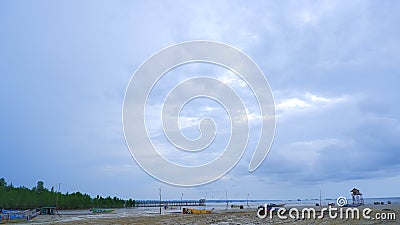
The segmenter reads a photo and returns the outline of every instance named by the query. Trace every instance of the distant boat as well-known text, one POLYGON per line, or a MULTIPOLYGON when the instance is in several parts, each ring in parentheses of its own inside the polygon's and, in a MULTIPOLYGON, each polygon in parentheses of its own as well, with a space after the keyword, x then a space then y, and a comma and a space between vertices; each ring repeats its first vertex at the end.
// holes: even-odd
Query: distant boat
POLYGON ((231 208, 237 208, 242 209, 245 207, 242 205, 231 205, 231 208))
POLYGON ((165 205, 164 208, 166 210, 174 210, 180 208, 176 206, 171 206, 165 205))
POLYGON ((346 204, 341 207, 358 207, 364 204, 358 203, 356 204, 346 204))
POLYGON ((114 209, 104 209, 98 208, 94 208, 89 211, 92 211, 92 213, 110 213, 114 211, 114 209))
POLYGON ((160 214, 160 212, 156 211, 158 212, 154 211, 146 211, 146 214, 160 214))
POLYGON ((210 210, 202 209, 204 210, 199 209, 185 208, 183 208, 182 213, 185 214, 208 214, 212 213, 214 209, 210 210))
POLYGON ((180 213, 183 211, 177 208, 179 207, 176 206, 164 206, 165 212, 166 213, 180 213))
POLYGON ((172 214, 176 214, 174 213, 179 214, 183 212, 180 210, 166 210, 165 213, 172 214))
POLYGON ((284 207, 285 206, 284 202, 283 204, 278 204, 270 203, 272 204, 268 204, 267 207, 270 208, 274 207, 279 208, 280 207, 284 207))

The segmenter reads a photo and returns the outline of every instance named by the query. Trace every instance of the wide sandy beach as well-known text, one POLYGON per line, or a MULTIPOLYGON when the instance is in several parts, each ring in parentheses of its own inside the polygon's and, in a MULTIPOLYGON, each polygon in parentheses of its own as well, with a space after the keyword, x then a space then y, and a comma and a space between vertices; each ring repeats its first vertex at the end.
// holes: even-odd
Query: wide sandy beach
MULTIPOLYGON (((326 212, 322 219, 281 219, 275 214, 271 220, 269 217, 262 219, 257 216, 257 209, 231 210, 220 210, 211 214, 195 215, 172 214, 156 215, 127 215, 119 213, 114 213, 94 215, 93 214, 75 215, 62 215, 61 217, 39 216, 33 220, 22 224, 58 224, 62 225, 85 224, 98 224, 102 225, 115 224, 125 225, 130 224, 196 224, 200 225, 207 224, 289 224, 400 224, 400 205, 396 204, 390 205, 367 205, 359 208, 361 213, 365 207, 372 208, 372 212, 369 214, 373 219, 376 215, 376 213, 382 213, 387 215, 390 213, 395 215, 395 220, 364 219, 360 213, 360 219, 344 219, 337 218, 332 220, 326 212)), ((315 207, 317 215, 321 215, 318 212, 319 208, 315 207)), ((301 211, 302 207, 297 207, 301 211)))

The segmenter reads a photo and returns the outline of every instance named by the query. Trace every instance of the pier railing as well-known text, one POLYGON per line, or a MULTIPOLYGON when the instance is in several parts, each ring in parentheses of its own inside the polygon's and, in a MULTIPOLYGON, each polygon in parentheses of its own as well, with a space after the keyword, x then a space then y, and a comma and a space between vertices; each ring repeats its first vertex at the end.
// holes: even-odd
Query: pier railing
POLYGON ((153 207, 176 206, 206 206, 205 199, 201 199, 199 200, 161 200, 163 201, 155 200, 136 200, 135 203, 135 207, 153 207))

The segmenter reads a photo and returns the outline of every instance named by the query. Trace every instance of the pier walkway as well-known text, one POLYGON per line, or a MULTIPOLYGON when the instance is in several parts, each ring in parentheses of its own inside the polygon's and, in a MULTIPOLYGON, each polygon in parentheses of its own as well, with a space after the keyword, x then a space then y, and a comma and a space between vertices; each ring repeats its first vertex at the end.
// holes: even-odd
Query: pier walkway
POLYGON ((135 207, 158 207, 163 206, 161 207, 168 206, 205 206, 205 199, 201 199, 199 200, 161 200, 163 201, 155 200, 139 200, 135 201, 135 207))

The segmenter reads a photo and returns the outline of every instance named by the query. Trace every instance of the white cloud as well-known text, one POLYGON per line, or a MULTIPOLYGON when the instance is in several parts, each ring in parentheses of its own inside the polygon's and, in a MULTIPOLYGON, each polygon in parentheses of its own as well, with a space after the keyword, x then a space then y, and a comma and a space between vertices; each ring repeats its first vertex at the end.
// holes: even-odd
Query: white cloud
POLYGON ((194 126, 199 126, 199 123, 201 118, 197 117, 180 116, 179 118, 178 116, 178 123, 180 128, 183 129, 194 126))
POLYGON ((224 83, 228 85, 238 87, 242 87, 242 88, 247 86, 246 81, 245 83, 242 79, 230 72, 226 73, 217 78, 220 80, 224 83))
POLYGON ((302 108, 311 107, 312 105, 303 100, 296 98, 291 98, 289 99, 285 99, 281 101, 281 102, 276 105, 276 110, 278 111, 283 110, 287 110, 295 108, 302 108))
POLYGON ((313 112, 322 110, 328 107, 331 107, 337 104, 348 101, 350 97, 348 96, 333 97, 329 98, 330 97, 324 97, 307 92, 304 94, 298 95, 298 97, 286 98, 275 100, 277 101, 276 106, 277 117, 281 119, 285 116, 294 115, 305 112, 313 112))

